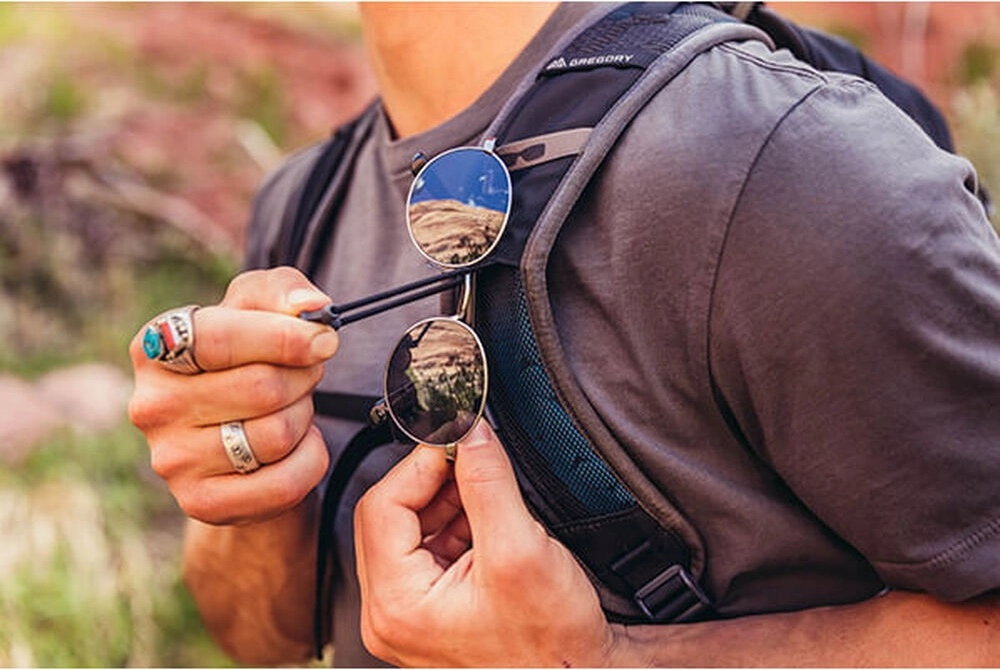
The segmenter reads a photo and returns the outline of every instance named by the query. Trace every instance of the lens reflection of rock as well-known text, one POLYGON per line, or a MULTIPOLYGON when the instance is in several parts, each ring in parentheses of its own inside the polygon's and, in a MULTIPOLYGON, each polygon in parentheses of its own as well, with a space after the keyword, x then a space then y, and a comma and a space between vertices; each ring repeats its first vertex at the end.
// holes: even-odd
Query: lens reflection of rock
POLYGON ((505 219, 505 213, 487 208, 468 205, 451 199, 422 201, 412 204, 409 209, 409 218, 414 239, 427 255, 441 263, 452 265, 461 265, 474 263, 487 253, 499 234, 505 219))
POLYGON ((394 353, 388 379, 388 401, 395 417, 410 435, 420 440, 435 444, 446 444, 460 439, 475 420, 482 403, 484 392, 484 364, 479 346, 471 332, 456 322, 443 319, 420 325, 410 332, 394 353))

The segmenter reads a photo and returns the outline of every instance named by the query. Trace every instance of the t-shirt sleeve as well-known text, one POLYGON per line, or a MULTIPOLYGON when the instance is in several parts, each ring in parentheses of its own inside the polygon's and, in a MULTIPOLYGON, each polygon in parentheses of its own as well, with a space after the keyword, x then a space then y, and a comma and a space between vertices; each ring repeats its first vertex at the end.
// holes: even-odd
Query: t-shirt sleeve
POLYGON ((835 77, 808 96, 782 119, 759 154, 731 220, 714 289, 710 328, 711 371, 719 398, 747 441, 818 518, 867 557, 890 587, 930 592, 946 600, 963 600, 1000 586, 1000 242, 974 195, 975 174, 967 161, 936 149, 914 124, 865 82, 835 77))

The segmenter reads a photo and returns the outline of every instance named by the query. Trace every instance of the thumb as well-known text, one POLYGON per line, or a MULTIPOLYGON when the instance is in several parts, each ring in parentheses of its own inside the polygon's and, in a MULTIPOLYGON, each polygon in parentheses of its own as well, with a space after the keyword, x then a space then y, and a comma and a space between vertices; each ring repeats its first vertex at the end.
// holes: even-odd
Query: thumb
POLYGON ((492 429, 485 420, 481 420, 472 433, 459 443, 455 463, 455 479, 470 528, 474 545, 488 551, 491 546, 498 547, 525 533, 537 533, 537 524, 525 505, 510 460, 492 429))

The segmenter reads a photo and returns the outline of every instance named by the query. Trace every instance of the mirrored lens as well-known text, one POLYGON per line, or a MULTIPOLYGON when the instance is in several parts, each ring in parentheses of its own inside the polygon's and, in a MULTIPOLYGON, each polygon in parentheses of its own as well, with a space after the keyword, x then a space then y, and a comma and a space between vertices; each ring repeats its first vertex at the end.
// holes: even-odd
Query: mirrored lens
POLYGON ((418 174, 411 187, 407 207, 407 220, 411 237, 422 253, 432 261, 447 267, 464 267, 478 262, 494 248, 506 224, 511 204, 511 180, 505 165, 496 155, 483 149, 464 147, 443 153, 429 161, 418 174))
POLYGON ((458 442, 471 430, 482 413, 485 405, 486 369, 484 351, 478 338, 469 326, 453 318, 434 318, 417 323, 401 339, 387 365, 385 379, 386 403, 395 422, 410 438, 425 444, 444 446, 458 442))

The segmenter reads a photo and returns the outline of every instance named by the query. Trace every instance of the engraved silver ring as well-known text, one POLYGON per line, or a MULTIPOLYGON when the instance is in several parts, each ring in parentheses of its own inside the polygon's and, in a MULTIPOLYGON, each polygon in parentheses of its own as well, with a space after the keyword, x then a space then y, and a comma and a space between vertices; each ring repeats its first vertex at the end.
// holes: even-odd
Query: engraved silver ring
POLYGON ((250 474, 261 467, 250 446, 242 421, 234 421, 221 424, 220 428, 222 443, 225 451, 236 472, 243 474, 250 474))

